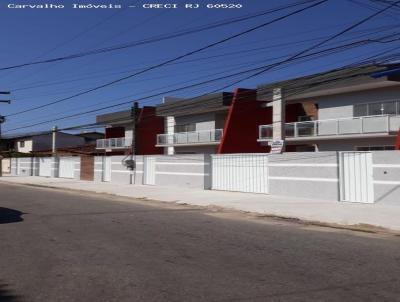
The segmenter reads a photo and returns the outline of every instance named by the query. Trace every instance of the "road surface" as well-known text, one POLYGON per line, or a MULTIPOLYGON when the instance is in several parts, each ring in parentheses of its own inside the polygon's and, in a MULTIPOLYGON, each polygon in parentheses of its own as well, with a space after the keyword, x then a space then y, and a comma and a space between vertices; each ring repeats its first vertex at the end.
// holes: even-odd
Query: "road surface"
POLYGON ((189 301, 241 302, 248 301, 400 301, 400 237, 313 227, 265 218, 258 218, 239 213, 165 204, 140 200, 134 202, 115 197, 5 184, 0 184, 0 302, 22 301, 37 302, 72 301, 76 302, 189 301))

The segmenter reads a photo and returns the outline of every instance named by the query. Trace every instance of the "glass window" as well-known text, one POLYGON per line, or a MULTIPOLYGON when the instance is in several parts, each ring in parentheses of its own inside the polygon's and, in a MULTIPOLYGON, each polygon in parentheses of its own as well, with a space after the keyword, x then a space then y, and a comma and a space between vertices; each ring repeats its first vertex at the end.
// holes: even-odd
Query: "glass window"
POLYGON ((368 104, 369 110, 369 114, 367 115, 382 115, 383 113, 382 103, 370 103, 372 104, 368 104))
POLYGON ((386 102, 382 104, 383 108, 383 114, 395 115, 396 113, 396 102, 386 102))
POLYGON ((385 147, 383 146, 373 146, 369 147, 369 150, 372 151, 380 151, 385 150, 385 147))
POLYGON ((368 114, 368 108, 367 104, 356 104, 358 105, 354 105, 354 111, 353 113, 354 117, 367 116, 368 114))
POLYGON ((356 151, 376 151, 391 150, 395 150, 395 146, 358 146, 354 149, 356 149, 356 151))
POLYGON ((388 101, 386 102, 380 102, 364 104, 360 104, 354 105, 353 110, 353 116, 356 117, 364 116, 383 115, 393 115, 400 114, 400 101, 388 101))
POLYGON ((20 141, 20 147, 23 148, 25 147, 25 141, 20 141))
POLYGON ((307 121, 311 121, 313 120, 313 116, 309 115, 305 115, 307 116, 299 116, 298 119, 299 122, 307 121))
POLYGON ((383 150, 395 150, 395 146, 385 146, 385 149, 383 150))
POLYGON ((196 124, 184 124, 180 125, 175 125, 175 131, 176 133, 185 132, 191 132, 196 131, 196 124))

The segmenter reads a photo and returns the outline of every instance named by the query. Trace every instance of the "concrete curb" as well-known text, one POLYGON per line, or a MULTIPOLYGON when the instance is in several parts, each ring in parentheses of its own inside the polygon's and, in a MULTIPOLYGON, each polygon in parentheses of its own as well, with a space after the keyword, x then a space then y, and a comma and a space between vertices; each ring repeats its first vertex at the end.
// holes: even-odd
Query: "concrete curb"
POLYGON ((9 184, 19 186, 24 186, 56 190, 60 191, 99 195, 99 194, 123 198, 131 200, 151 201, 169 204, 173 203, 180 206, 194 206, 205 209, 216 209, 221 212, 226 210, 249 215, 259 218, 267 218, 286 221, 297 224, 307 226, 313 226, 330 228, 374 234, 385 234, 397 236, 400 236, 400 232, 399 231, 379 226, 368 224, 346 224, 330 223, 321 221, 304 219, 292 216, 280 215, 241 210, 229 207, 222 207, 218 205, 213 205, 211 204, 207 206, 188 203, 186 202, 177 200, 173 201, 163 201, 149 198, 145 196, 141 197, 134 197, 122 195, 101 191, 86 190, 40 184, 26 183, 17 183, 0 180, 0 183, 9 184))

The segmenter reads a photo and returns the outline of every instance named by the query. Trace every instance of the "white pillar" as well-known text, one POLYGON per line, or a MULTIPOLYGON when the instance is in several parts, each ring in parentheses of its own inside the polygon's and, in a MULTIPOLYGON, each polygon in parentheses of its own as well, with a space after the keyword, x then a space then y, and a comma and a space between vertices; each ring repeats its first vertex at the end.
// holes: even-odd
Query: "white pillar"
POLYGON ((285 138, 285 131, 284 127, 285 121, 285 101, 283 97, 282 89, 280 88, 274 88, 273 91, 272 113, 273 133, 273 140, 284 140, 285 138))
MULTIPOLYGON (((175 117, 171 116, 167 116, 165 119, 165 124, 166 134, 169 135, 173 135, 175 132, 175 117)), ((170 146, 166 148, 165 153, 168 155, 174 155, 175 153, 175 148, 172 146, 170 146)), ((173 139, 168 139, 167 143, 173 143, 173 139)))

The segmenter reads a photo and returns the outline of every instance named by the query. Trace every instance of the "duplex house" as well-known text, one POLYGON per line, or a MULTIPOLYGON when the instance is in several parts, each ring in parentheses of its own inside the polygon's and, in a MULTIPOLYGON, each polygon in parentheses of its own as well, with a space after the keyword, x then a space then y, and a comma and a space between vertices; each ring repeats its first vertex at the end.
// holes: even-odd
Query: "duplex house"
POLYGON ((135 123, 131 110, 127 110, 100 115, 96 117, 96 123, 105 126, 105 138, 98 139, 96 143, 96 148, 99 152, 103 152, 108 155, 120 155, 129 154, 132 150, 132 143, 135 142, 133 147, 136 154, 160 154, 160 149, 155 147, 156 135, 159 133, 164 131, 164 122, 162 118, 155 115, 155 108, 150 106, 146 106, 142 108, 138 108, 138 112, 136 113, 137 119, 135 123))
POLYGON ((165 127, 164 125, 165 132, 159 133, 157 137, 156 147, 160 148, 164 154, 172 155, 175 154, 194 154, 202 153, 209 154, 216 153, 223 137, 223 130, 229 107, 232 101, 232 93, 223 92, 201 96, 189 99, 164 98, 163 103, 156 107, 156 114, 164 118, 165 127))
MULTIPOLYGON (((233 93, 225 92, 210 94, 188 99, 178 99, 166 98, 163 103, 156 107, 156 114, 163 117, 165 121, 165 132, 157 135, 157 147, 164 149, 164 154, 196 154, 200 153, 209 154, 242 153, 251 153, 268 152, 270 148, 267 144, 263 146, 257 142, 259 125, 272 121, 272 109, 264 106, 262 102, 257 100, 257 90, 239 88, 233 93)), ((298 104, 286 106, 286 122, 293 122, 296 116, 305 114, 302 106, 298 104)))
POLYGON ((286 145, 286 151, 345 151, 394 150, 400 126, 400 68, 396 65, 369 65, 335 70, 328 72, 271 84, 259 85, 257 91, 257 97, 259 101, 264 102, 264 107, 272 108, 273 116, 271 123, 260 124, 258 142, 262 145, 268 145, 274 140, 284 140, 286 145), (297 114, 290 123, 285 120, 286 107, 296 105, 303 108, 302 114, 297 114))

